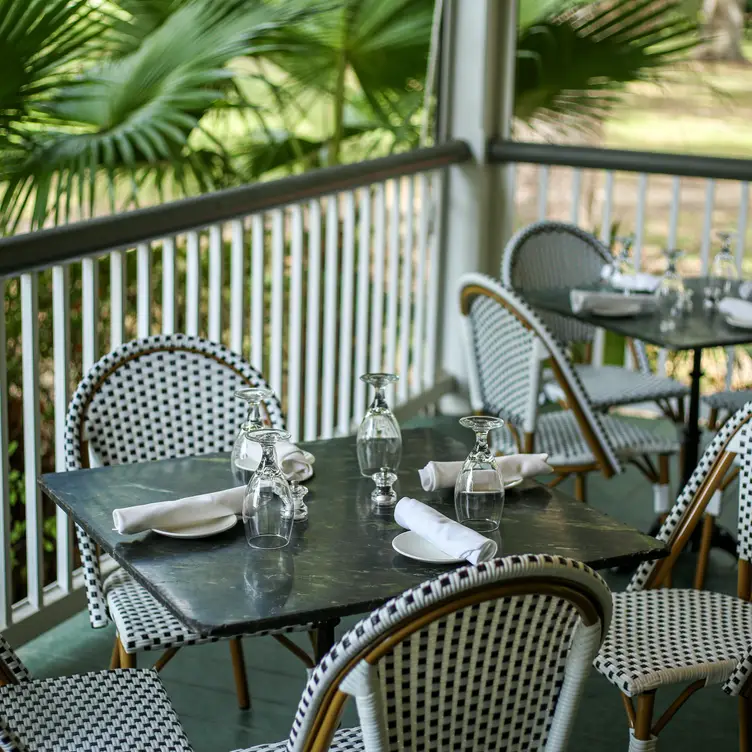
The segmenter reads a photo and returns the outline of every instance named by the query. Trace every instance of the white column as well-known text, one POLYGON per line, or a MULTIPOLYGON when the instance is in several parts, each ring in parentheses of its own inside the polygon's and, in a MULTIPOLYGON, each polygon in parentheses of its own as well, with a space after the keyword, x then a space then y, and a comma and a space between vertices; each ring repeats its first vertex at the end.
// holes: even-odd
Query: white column
MULTIPOLYGON (((482 271, 498 277, 502 250, 511 232, 514 206, 512 171, 509 167, 492 165, 485 162, 488 139, 509 137, 513 107, 514 62, 517 18, 517 3, 500 0, 474 0, 470 2, 451 0, 445 8, 444 28, 445 36, 440 121, 440 140, 462 139, 469 143, 473 154, 473 161, 449 168, 438 216, 438 227, 442 264, 442 314, 439 318, 439 367, 463 384, 466 380, 464 358, 458 357, 461 335, 457 289, 459 276, 468 271, 482 271)), ((468 407, 446 401, 442 406, 445 410, 462 410, 468 407)))

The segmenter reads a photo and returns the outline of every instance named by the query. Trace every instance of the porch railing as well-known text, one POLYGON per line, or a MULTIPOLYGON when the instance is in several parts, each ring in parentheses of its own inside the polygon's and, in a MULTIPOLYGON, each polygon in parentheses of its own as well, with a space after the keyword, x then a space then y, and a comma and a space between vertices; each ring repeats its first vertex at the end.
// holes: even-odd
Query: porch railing
MULTIPOLYGON (((488 158, 493 163, 514 165, 516 223, 518 227, 540 219, 554 219, 572 222, 595 233, 607 244, 612 244, 614 234, 635 233, 634 260, 638 268, 662 274, 665 265, 660 254, 661 247, 680 247, 689 253, 681 263, 681 271, 689 275, 707 274, 714 252, 713 230, 731 228, 737 231, 735 257, 740 271, 752 272, 752 237, 748 221, 752 172, 752 160, 507 141, 495 141, 488 145, 488 158)), ((752 360, 746 347, 715 352, 707 350, 702 358, 709 389, 752 384, 752 360)), ((690 366, 687 355, 670 354, 661 350, 654 353, 656 369, 686 379, 690 366)), ((602 336, 596 342, 594 357, 599 361, 608 356, 602 336)), ((631 352, 624 347, 623 360, 631 365, 631 352)))
POLYGON ((5 306, 0 321, 0 444, 0 628, 16 642, 27 640, 83 605, 70 523, 41 497, 36 480, 41 471, 64 470, 63 427, 69 397, 79 378, 101 355, 127 340, 159 332, 187 332, 223 342, 262 371, 282 400, 294 441, 349 433, 366 408, 366 389, 356 376, 368 370, 395 370, 402 376, 393 396, 403 416, 427 406, 452 387, 452 380, 437 371, 437 326, 442 267, 436 229, 442 168, 470 158, 466 144, 457 142, 363 163, 347 165, 189 199, 119 215, 0 240, 0 288, 5 306))

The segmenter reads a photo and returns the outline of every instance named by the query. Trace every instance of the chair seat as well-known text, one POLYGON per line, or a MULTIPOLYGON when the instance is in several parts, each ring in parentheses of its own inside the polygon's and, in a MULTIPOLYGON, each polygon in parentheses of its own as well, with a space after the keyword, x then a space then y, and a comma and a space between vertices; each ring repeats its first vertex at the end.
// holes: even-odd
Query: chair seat
POLYGON ((689 387, 671 378, 631 370, 627 368, 615 366, 604 366, 576 365, 575 369, 594 407, 601 409, 613 406, 660 400, 681 398, 689 394, 689 387))
POLYGON ((191 752, 191 748, 158 676, 153 670, 101 671, 67 677, 39 680, 0 687, 0 702, 3 725, 9 730, 16 747, 40 752, 81 752, 85 750, 97 750, 138 752, 191 752))
POLYGON ((747 653, 752 632, 752 605, 735 597, 718 593, 686 589, 661 589, 614 594, 611 626, 594 664, 598 671, 629 696, 670 684, 690 683, 703 678, 708 685, 725 682, 738 663, 747 653))
POLYGON ((752 390, 739 390, 737 391, 726 391, 718 392, 704 396, 703 401, 710 407, 717 410, 724 410, 732 413, 742 408, 747 402, 752 401, 752 390))
MULTIPOLYGON (((164 606, 122 569, 118 569, 108 576, 104 583, 104 592, 110 616, 115 625, 122 644, 127 653, 135 653, 140 651, 157 650, 180 646, 213 642, 224 639, 193 632, 181 622, 164 606)), ((260 630, 247 636, 260 636, 312 630, 316 625, 308 624, 269 630, 260 630)))
MULTIPOLYGON (((575 370, 594 407, 598 410, 605 410, 616 406, 661 400, 682 398, 689 393, 689 387, 673 379, 615 366, 607 366, 575 365, 575 370)), ((553 374, 547 370, 544 374, 544 388, 547 398, 552 401, 560 401, 566 398, 561 388, 554 379, 553 374)))
MULTIPOLYGON (((671 454, 679 451, 680 444, 675 425, 668 420, 628 418, 616 415, 601 415, 600 420, 618 456, 624 459, 645 454, 671 454)), ((540 414, 536 427, 533 451, 549 454, 548 463, 553 466, 586 466, 594 463, 595 459, 579 427, 574 413, 570 409, 540 414)), ((494 443, 494 447, 507 454, 518 451, 510 431, 505 428, 499 431, 501 444, 494 443)))
MULTIPOLYGON (((352 728, 341 729, 336 732, 329 748, 329 752, 361 752, 365 749, 360 726, 352 728)), ((287 749, 288 740, 275 743, 258 745, 244 750, 235 750, 235 752, 282 752, 287 749)))

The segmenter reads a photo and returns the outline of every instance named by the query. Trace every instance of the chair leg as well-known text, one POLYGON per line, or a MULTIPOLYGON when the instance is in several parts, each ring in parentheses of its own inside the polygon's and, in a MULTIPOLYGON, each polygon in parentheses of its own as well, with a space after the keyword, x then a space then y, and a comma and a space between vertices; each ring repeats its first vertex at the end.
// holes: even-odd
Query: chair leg
POLYGON ((120 641, 118 636, 116 635, 113 645, 110 662, 109 669, 112 670, 120 668, 120 641))
POLYGON ((741 696, 738 699, 739 727, 739 746, 740 752, 752 752, 752 717, 752 699, 741 696))
POLYGON ((240 709, 244 710, 250 708, 250 697, 248 688, 246 668, 245 666, 241 638, 237 637, 230 640, 229 643, 232 660, 238 705, 240 709))
POLYGON ((574 495, 576 500, 586 503, 587 499, 586 488, 586 474, 578 472, 579 473, 575 473, 575 482, 574 495))
POLYGON ((709 412, 708 421, 708 429, 714 432, 717 428, 718 420, 718 408, 711 408, 709 412))
POLYGON ((657 739, 651 734, 653 712, 655 697, 655 690, 637 696, 637 704, 634 728, 631 732, 629 748, 630 752, 652 752, 657 749, 657 739))
POLYGON ((709 562, 714 526, 714 517, 709 514, 704 514, 699 553, 696 569, 694 583, 694 588, 699 590, 703 588, 706 574, 709 562))
POLYGON ((126 669, 129 668, 137 668, 137 663, 136 654, 130 654, 126 652, 122 644, 118 638, 119 652, 119 658, 120 668, 126 669))
POLYGON ((654 484, 654 512, 658 515, 667 513, 671 509, 670 488, 670 456, 662 454, 658 456, 658 482, 654 484))

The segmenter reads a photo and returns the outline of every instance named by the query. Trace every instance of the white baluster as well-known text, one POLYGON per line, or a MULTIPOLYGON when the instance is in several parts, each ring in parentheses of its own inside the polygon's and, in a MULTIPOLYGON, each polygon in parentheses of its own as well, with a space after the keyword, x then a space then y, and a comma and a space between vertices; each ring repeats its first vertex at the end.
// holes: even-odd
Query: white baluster
MULTIPOLYGON (((110 255, 110 298, 111 302, 110 311, 110 349, 113 350, 124 342, 125 338, 124 324, 125 320, 126 278, 126 253, 121 251, 112 251, 110 255)), ((53 295, 54 293, 54 282, 55 270, 53 270, 53 295)), ((63 267, 58 267, 63 273, 63 267)))
POLYGON ((338 355, 339 365, 339 385, 338 430, 341 435, 346 435, 350 432, 351 412, 352 381, 353 341, 352 335, 353 321, 354 264, 355 205, 353 192, 344 193, 343 238, 340 307, 340 343, 338 355))
POLYGON ((329 438, 333 435, 335 406, 335 375, 338 356, 337 349, 337 316, 338 243, 339 227, 338 196, 333 194, 327 198, 326 213, 325 244, 325 288, 324 311, 324 342, 323 381, 321 394, 322 406, 322 417, 321 438, 329 438))
POLYGON ((431 202, 429 225, 429 278, 427 294, 428 304, 426 335, 426 358, 424 366, 424 385, 426 389, 433 386, 436 379, 439 293, 440 277, 440 263, 438 221, 439 203, 442 192, 442 175, 435 171, 431 177, 431 184, 430 188, 431 202))
MULTIPOLYGON (((2 544, 0 555, 0 629, 7 627, 11 621, 12 589, 11 538, 11 520, 9 482, 9 460, 7 448, 9 447, 7 390, 4 386, 8 383, 7 372, 7 348, 5 310, 0 312, 0 382, 3 386, 0 390, 0 441, 4 450, 0 454, 0 536, 2 544)), ((0 278, 0 299, 5 300, 7 282, 0 278)))
POLYGON ((139 338, 149 337, 151 330, 151 280, 152 276, 151 261, 151 249, 148 243, 137 245, 137 330, 139 338))
MULTIPOLYGON (((399 275, 401 248, 400 249, 401 200, 400 179, 393 179, 389 184, 392 190, 391 202, 389 214, 389 246, 387 296, 386 345, 386 350, 385 371, 393 374, 396 370, 396 350, 398 319, 399 275)), ((386 389, 388 402, 393 402, 394 389, 392 385, 386 389)))
POLYGON ((22 376, 24 456, 24 472, 27 573, 27 597, 32 608, 38 610, 42 605, 43 575, 43 522, 41 496, 37 481, 41 469, 40 455, 39 348, 38 317, 38 278, 36 272, 21 275, 22 353, 22 376))
POLYGON ((572 186, 571 190, 572 196, 572 201, 570 219, 571 223, 575 225, 579 225, 579 217, 581 201, 582 185, 582 169, 578 168, 574 168, 572 172, 572 186))
POLYGON ((361 418, 366 409, 366 385, 358 378, 368 370, 368 334, 371 240, 371 191, 370 186, 360 189, 359 200, 359 232, 358 255, 357 293, 356 316, 357 320, 356 331, 356 350, 354 412, 356 419, 361 418))
POLYGON ((384 183, 375 184, 374 195, 375 204, 374 209, 374 244, 375 248, 374 267, 374 274, 371 311, 371 339, 370 368, 372 372, 378 372, 382 370, 382 356, 384 301, 384 277, 386 222, 384 183))
MULTIPOLYGON (((70 274, 67 266, 54 266, 52 272, 53 295, 52 299, 53 335, 55 462, 55 472, 66 472, 65 424, 70 394, 70 274)), ((56 555, 57 583, 63 592, 70 592, 72 585, 72 527, 69 517, 60 507, 56 507, 56 555)), ((115 272, 111 279, 111 285, 117 282, 117 275, 122 266, 118 263, 110 269, 115 272)), ((123 312, 121 306, 121 335, 120 342, 122 342, 122 320, 123 312)), ((113 347, 118 344, 113 330, 113 347)))
POLYGON ((548 211, 548 190, 550 173, 550 169, 548 165, 540 165, 538 168, 538 185, 537 208, 537 217, 539 221, 547 219, 548 211))
POLYGON ((400 353, 399 364, 400 380, 397 385, 398 401, 403 402, 407 401, 411 381, 410 358, 410 348, 412 324, 412 275, 414 259, 414 217, 415 205, 414 182, 412 177, 406 178, 407 186, 405 228, 402 257, 402 285, 401 296, 400 353))
POLYGON ((300 398, 303 364, 301 354, 302 341, 303 269, 303 214, 301 205, 295 205, 290 208, 291 218, 291 254, 289 308, 288 384, 287 417, 287 425, 294 443, 300 439, 301 402, 300 398))
POLYGON ((176 330, 176 302, 177 298, 175 244, 173 237, 167 237, 162 240, 162 333, 167 334, 173 334, 176 330))
POLYGON ((429 189, 429 178, 425 173, 419 176, 420 211, 418 229, 418 235, 416 283, 416 304, 413 349, 413 363, 414 377, 412 383, 412 396, 419 395, 423 387, 424 371, 424 354, 426 341, 425 316, 428 286, 426 276, 426 267, 428 248, 428 233, 431 208, 429 189))
POLYGON ((265 235, 263 215, 257 214, 252 217, 252 265, 250 286, 251 304, 251 319, 250 323, 251 337, 251 363, 258 371, 263 372, 264 342, 264 248, 265 235))
POLYGON ((713 215, 715 196, 715 181, 709 178, 706 182, 705 202, 704 209, 703 228, 701 242, 701 275, 707 275, 709 270, 710 251, 712 230, 713 215))
POLYGON ((223 266, 222 225, 210 225, 209 230, 209 289, 208 312, 208 329, 209 339, 215 342, 222 342, 222 300, 223 266))
POLYGON ((319 202, 315 200, 309 206, 308 253, 307 309, 305 399, 305 440, 309 441, 317 438, 317 427, 319 400, 319 322, 321 255, 321 210, 319 202))
POLYGON ((98 310, 99 306, 98 293, 99 289, 98 272, 98 258, 87 258, 82 261, 82 361, 84 374, 86 374, 98 358, 98 310))
POLYGON ((230 303, 230 348, 241 356, 243 348, 243 319, 245 255, 244 248, 244 227, 242 218, 231 221, 231 261, 230 274, 231 278, 230 303))
POLYGON ((271 307, 270 366, 270 385, 275 392, 281 399, 283 383, 283 309, 284 287, 284 214, 282 209, 278 209, 271 212, 272 227, 271 250, 272 254, 271 307))
POLYGON ((201 294, 200 282, 201 274, 200 253, 199 234, 195 231, 189 231, 186 235, 186 334, 196 337, 199 333, 201 294))

